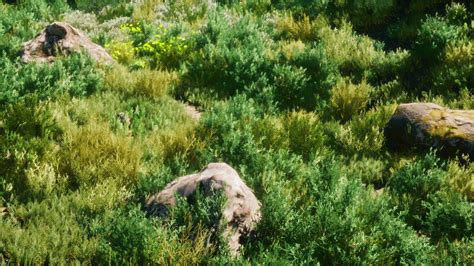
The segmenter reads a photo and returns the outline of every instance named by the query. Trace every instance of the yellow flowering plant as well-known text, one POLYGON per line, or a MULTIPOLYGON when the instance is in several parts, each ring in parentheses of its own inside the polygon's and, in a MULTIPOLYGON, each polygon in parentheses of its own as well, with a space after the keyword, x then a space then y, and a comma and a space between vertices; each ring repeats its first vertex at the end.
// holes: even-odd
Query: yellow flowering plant
POLYGON ((164 67, 165 68, 177 68, 180 64, 189 50, 188 47, 188 40, 182 36, 178 36, 163 25, 156 27, 140 22, 141 23, 134 22, 136 23, 127 23, 122 25, 121 29, 128 32, 132 40, 131 44, 133 45, 133 53, 142 59, 137 67, 144 66, 143 61, 145 61, 147 66, 154 68, 164 67))

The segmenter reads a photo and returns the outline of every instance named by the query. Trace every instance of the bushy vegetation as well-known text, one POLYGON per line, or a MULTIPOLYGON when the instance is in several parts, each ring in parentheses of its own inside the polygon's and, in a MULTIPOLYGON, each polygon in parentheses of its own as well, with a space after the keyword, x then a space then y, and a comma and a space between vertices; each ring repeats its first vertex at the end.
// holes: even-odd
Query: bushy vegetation
POLYGON ((145 0, 141 1, 25 0, 0 2, 0 264, 229 264, 440 264, 470 265, 474 259, 474 165, 467 157, 451 158, 440 157, 436 151, 395 151, 387 149, 383 129, 398 103, 429 100, 452 108, 474 109, 474 17, 472 1, 249 1, 145 0), (178 203, 165 220, 146 216, 143 201, 176 177, 198 171, 206 164, 222 160, 235 168, 262 203, 262 219, 251 238, 243 239, 242 256, 232 259, 219 233, 221 229, 217 223, 225 199, 218 193, 209 198, 198 195, 191 199, 178 198, 178 203), (83 53, 59 58, 50 64, 22 64, 17 56, 22 43, 32 38, 49 23, 63 19, 88 34, 92 40, 104 46, 117 63, 113 65, 100 65, 83 53), (184 103, 193 105, 204 114, 198 122, 186 113, 184 103))

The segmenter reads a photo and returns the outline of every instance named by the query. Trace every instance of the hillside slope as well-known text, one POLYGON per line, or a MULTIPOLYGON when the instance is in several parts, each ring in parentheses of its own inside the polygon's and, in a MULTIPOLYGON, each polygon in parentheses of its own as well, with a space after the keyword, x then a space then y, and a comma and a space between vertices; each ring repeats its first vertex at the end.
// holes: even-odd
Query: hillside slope
POLYGON ((298 1, 146 0, 140 1, 24 0, 0 2, 0 263, 25 264, 185 264, 336 264, 471 264, 474 259, 474 163, 461 154, 445 157, 435 150, 411 147, 401 150, 389 149, 384 134, 384 128, 399 103, 431 102, 450 109, 474 110, 474 17, 472 1, 345 1, 298 1), (244 239, 240 257, 232 257, 223 240, 207 225, 222 209, 223 199, 197 197, 195 205, 181 197, 166 219, 148 218, 144 207, 145 199, 179 176, 195 173, 211 162, 225 162, 234 168, 260 201, 262 216, 252 236, 244 239), (95 43, 104 47, 117 63, 109 65, 96 62, 85 53, 58 54, 52 63, 22 63, 19 53, 24 43, 32 39, 53 21, 66 22, 83 32, 95 43))

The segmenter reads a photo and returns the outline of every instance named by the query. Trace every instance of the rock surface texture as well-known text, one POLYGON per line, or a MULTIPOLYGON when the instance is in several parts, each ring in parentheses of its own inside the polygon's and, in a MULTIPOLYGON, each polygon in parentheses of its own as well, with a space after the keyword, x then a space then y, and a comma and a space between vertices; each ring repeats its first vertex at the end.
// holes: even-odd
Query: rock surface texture
POLYGON ((189 197, 200 187, 204 190, 204 195, 210 195, 210 191, 223 190, 227 199, 222 214, 225 221, 224 237, 228 240, 228 244, 232 255, 236 256, 239 254, 240 244, 239 240, 241 236, 249 235, 261 218, 260 207, 260 203, 255 196, 252 191, 241 179, 236 171, 231 167, 225 163, 211 163, 199 173, 180 177, 170 183, 160 192, 152 196, 147 200, 146 204, 149 214, 157 216, 165 216, 167 213, 167 208, 176 204, 176 200, 175 195, 178 194, 184 197, 189 197))
POLYGON ((474 158, 474 110, 451 110, 432 103, 411 103, 399 105, 385 128, 385 134, 388 144, 391 148, 398 149, 409 147, 434 147, 440 149, 444 155, 451 156, 457 154, 467 154, 471 160, 474 158))
POLYGON ((54 22, 46 27, 46 28, 33 39, 23 44, 21 52, 21 57, 23 62, 26 63, 34 61, 41 62, 53 62, 58 55, 67 55, 74 52, 84 52, 90 55, 94 60, 109 64, 114 62, 111 56, 106 52, 104 48, 94 43, 83 33, 77 29, 66 23, 58 22, 54 22))
POLYGON ((199 121, 202 115, 202 112, 198 111, 198 110, 195 106, 188 103, 185 103, 184 105, 185 111, 193 120, 198 121, 199 121))

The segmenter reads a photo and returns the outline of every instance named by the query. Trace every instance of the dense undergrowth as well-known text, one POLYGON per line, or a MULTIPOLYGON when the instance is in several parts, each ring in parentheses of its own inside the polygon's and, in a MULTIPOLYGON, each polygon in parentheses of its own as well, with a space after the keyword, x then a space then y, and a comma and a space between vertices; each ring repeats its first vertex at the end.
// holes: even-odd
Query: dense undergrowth
POLYGON ((474 258, 474 164, 465 158, 440 158, 435 151, 412 150, 396 151, 386 149, 383 128, 398 103, 417 101, 434 102, 451 108, 474 109, 474 17, 472 1, 296 1, 262 0, 248 1, 146 0, 142 1, 20 0, 0 3, 0 263, 68 264, 74 261, 93 264, 195 264, 199 263, 286 264, 471 264, 474 258), (143 207, 144 199, 178 176, 199 171, 207 162, 225 161, 237 170, 262 203, 262 219, 253 237, 244 241, 242 256, 232 260, 222 241, 211 232, 209 224, 223 200, 198 199, 199 204, 192 206, 182 201, 169 218, 162 220, 146 217, 143 207), (32 38, 48 23, 57 20, 66 21, 87 33, 92 40, 104 46, 119 64, 112 66, 97 65, 84 54, 64 57, 51 64, 22 64, 17 56, 22 43, 32 38), (194 121, 185 112, 182 101, 196 105, 204 113, 200 121, 194 121))

